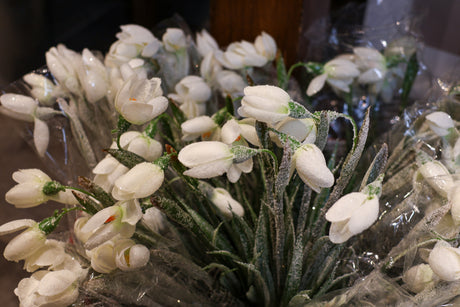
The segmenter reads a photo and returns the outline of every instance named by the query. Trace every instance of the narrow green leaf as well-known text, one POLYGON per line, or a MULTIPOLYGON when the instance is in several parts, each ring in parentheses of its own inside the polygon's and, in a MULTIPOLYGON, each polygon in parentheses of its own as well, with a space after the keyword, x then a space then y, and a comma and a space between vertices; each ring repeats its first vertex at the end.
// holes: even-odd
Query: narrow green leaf
POLYGON ((410 58, 408 63, 407 64, 406 70, 403 81, 401 97, 402 104, 401 105, 401 109, 404 110, 404 109, 407 105, 408 100, 411 89, 418 72, 419 68, 419 65, 417 59, 417 55, 415 51, 410 58))
POLYGON ((320 114, 319 119, 319 123, 317 123, 317 135, 316 139, 315 144, 320 150, 323 150, 327 142, 329 131, 330 126, 330 122, 327 111, 321 111, 320 114))
POLYGON ((285 65, 284 59, 281 53, 282 52, 278 52, 276 56, 276 63, 277 75, 278 87, 282 88, 282 89, 286 90, 289 82, 285 65))
POLYGON ((105 191, 99 186, 89 179, 85 177, 79 176, 78 178, 78 182, 80 186, 81 186, 86 190, 93 194, 96 199, 101 202, 101 204, 105 207, 109 207, 115 204, 115 200, 110 194, 105 191))
POLYGON ((302 276, 303 258, 303 250, 304 248, 302 235, 300 234, 296 239, 292 257, 290 265, 288 270, 286 282, 283 290, 282 305, 286 306, 293 296, 298 292, 301 281, 302 276))
POLYGON ((111 149, 104 150, 116 159, 122 164, 127 167, 131 169, 132 168, 136 165, 143 162, 147 161, 142 157, 132 152, 122 149, 115 149, 109 148, 111 149))
POLYGON ((375 156, 364 177, 361 184, 360 191, 364 189, 364 187, 377 179, 379 175, 383 173, 385 169, 388 157, 388 146, 384 143, 381 148, 377 154, 375 156))
POLYGON ((80 205, 82 206, 84 211, 92 215, 93 215, 103 208, 100 204, 97 203, 93 200, 87 195, 79 193, 72 191, 72 193, 77 200, 80 205))

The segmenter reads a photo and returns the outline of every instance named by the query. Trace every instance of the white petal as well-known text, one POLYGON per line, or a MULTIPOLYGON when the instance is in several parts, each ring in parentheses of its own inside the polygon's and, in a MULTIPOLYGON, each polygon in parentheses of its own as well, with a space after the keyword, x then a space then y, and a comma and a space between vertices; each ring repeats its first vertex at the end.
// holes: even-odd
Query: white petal
POLYGON ((333 243, 338 244, 342 243, 348 240, 353 234, 349 231, 348 226, 348 221, 344 221, 342 222, 335 222, 331 224, 329 232, 329 238, 333 243))
POLYGON ((241 129, 235 119, 230 119, 232 120, 227 121, 222 128, 221 133, 221 138, 223 143, 230 145, 235 141, 237 140, 241 133, 241 129))
POLYGON ((460 257, 449 244, 443 241, 439 241, 430 253, 428 261, 434 273, 435 273, 442 279, 446 281, 454 281, 460 279, 460 257))
POLYGON ((318 76, 317 76, 313 79, 312 80, 309 85, 306 92, 308 96, 311 96, 315 94, 320 91, 323 87, 327 78, 327 74, 322 74, 318 76))
POLYGON ((18 220, 14 220, 6 223, 0 226, 0 235, 4 235, 12 233, 27 228, 33 227, 36 223, 34 220, 30 219, 22 219, 18 220))
POLYGON ((363 193, 359 192, 352 192, 341 197, 327 212, 325 216, 326 219, 331 222, 338 222, 348 220, 355 212, 363 204, 367 197, 367 195, 363 193))
POLYGON ((373 223, 377 220, 379 211, 379 202, 377 197, 373 197, 373 198, 364 202, 364 204, 359 207, 353 214, 348 222, 348 227, 350 232, 354 234, 358 234, 370 227, 373 223))
POLYGON ((44 156, 48 146, 49 140, 49 129, 46 123, 43 121, 37 118, 35 118, 34 123, 34 144, 36 148, 39 155, 39 156, 43 157, 44 156))
POLYGON ((17 94, 4 94, 0 96, 0 101, 3 106, 8 109, 14 112, 27 115, 33 115, 38 105, 38 101, 28 96, 21 95, 17 94))
POLYGON ((219 176, 223 174, 228 171, 232 164, 232 158, 227 160, 221 160, 213 162, 206 163, 202 165, 196 166, 184 172, 183 174, 189 176, 196 178, 203 179, 219 176))
POLYGON ((110 206, 112 207, 108 207, 101 210, 91 217, 88 221, 81 229, 82 233, 86 233, 94 231, 105 223, 111 216, 115 216, 119 214, 120 214, 120 208, 117 206, 110 206))

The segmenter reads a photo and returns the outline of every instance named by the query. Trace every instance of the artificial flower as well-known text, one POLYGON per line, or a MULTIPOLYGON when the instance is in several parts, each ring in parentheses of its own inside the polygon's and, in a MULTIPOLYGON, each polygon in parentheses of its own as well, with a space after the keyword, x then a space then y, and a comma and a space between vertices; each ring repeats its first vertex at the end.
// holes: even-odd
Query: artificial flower
POLYGON ((222 188, 214 188, 211 193, 210 198, 211 202, 217 207, 222 214, 228 218, 232 218, 232 214, 238 215, 240 217, 244 215, 244 210, 241 204, 232 197, 228 191, 222 188))
POLYGON ((353 51, 355 55, 355 62, 361 72, 358 78, 358 82, 364 84, 381 82, 384 78, 387 72, 386 61, 384 56, 377 50, 373 48, 365 47, 354 47, 353 51))
POLYGON ((215 78, 216 85, 218 89, 222 92, 222 96, 226 97, 227 96, 235 97, 240 96, 243 92, 244 88, 246 87, 246 83, 240 75, 233 71, 225 70, 221 70, 216 73, 215 78))
POLYGON ((219 72, 222 71, 222 67, 218 61, 216 59, 213 53, 214 52, 209 52, 202 60, 200 66, 200 74, 203 79, 209 84, 211 84, 215 83, 216 78, 219 72))
POLYGON ((288 116, 290 112, 289 107, 289 103, 291 100, 289 94, 280 88, 275 86, 265 85, 261 85, 257 86, 249 86, 244 89, 244 96, 241 102, 242 106, 238 110, 239 115, 246 117, 251 117, 259 121, 271 124, 281 121, 288 116))
POLYGON ((321 188, 331 187, 334 183, 334 176, 327 166, 323 153, 315 144, 305 144, 297 149, 294 154, 292 160, 296 170, 303 182, 306 184, 316 192, 320 192, 321 188))
MULTIPOLYGON (((315 122, 312 118, 298 119, 290 118, 286 118, 278 123, 275 127, 276 130, 280 132, 288 135, 292 137, 298 141, 302 143, 314 143, 316 139, 317 130, 315 122)), ((274 135, 273 139, 279 146, 280 144, 278 137, 274 135)))
POLYGON ((405 283, 410 290, 415 293, 419 293, 428 287, 433 285, 435 276, 432 269, 431 269, 430 265, 423 263, 412 267, 404 273, 402 278, 405 283))
POLYGON ((216 59, 225 67, 231 69, 240 69, 246 67, 252 67, 250 66, 259 67, 263 66, 267 63, 267 59, 262 55, 258 53, 255 47, 252 43, 245 41, 231 43, 228 47, 225 52, 219 51, 215 52, 216 59))
POLYGON ((219 137, 219 133, 214 133, 219 130, 217 125, 211 117, 203 115, 190 119, 186 121, 181 124, 181 128, 183 136, 182 135, 182 140, 186 141, 190 141, 195 139, 201 136, 205 140, 211 139, 212 140, 219 137))
POLYGON ((138 269, 145 266, 148 262, 150 258, 150 252, 148 248, 140 244, 136 244, 133 240, 129 239, 121 239, 115 241, 114 246, 114 251, 115 263, 118 268, 123 271, 130 271, 138 269))
POLYGON ((6 201, 14 205, 19 208, 27 208, 39 205, 49 200, 53 200, 65 204, 76 204, 77 202, 70 190, 62 191, 51 194, 45 194, 44 187, 45 189, 46 184, 52 182, 51 178, 39 169, 25 169, 14 172, 12 176, 13 180, 19 183, 8 191, 5 196, 6 201))
POLYGON ((47 239, 42 246, 31 255, 25 259, 24 265, 24 269, 28 272, 33 272, 39 269, 39 268, 48 267, 51 269, 56 266, 59 266, 62 262, 66 260, 65 254, 65 243, 63 242, 51 239, 47 239))
POLYGON ((204 29, 202 31, 197 33, 196 36, 196 41, 197 49, 201 56, 204 57, 213 52, 220 49, 217 43, 213 37, 204 29))
POLYGON ((78 297, 79 292, 78 285, 79 276, 73 272, 68 270, 60 270, 58 271, 37 271, 29 277, 21 280, 14 292, 18 297, 22 306, 68 306, 75 302, 78 297))
POLYGON ((96 272, 103 273, 107 274, 113 271, 117 268, 115 261, 114 254, 114 242, 110 240, 103 243, 97 246, 93 250, 87 251, 87 255, 91 258, 91 266, 96 272))
POLYGON ((176 52, 182 49, 186 48, 187 44, 185 34, 181 29, 177 28, 167 28, 166 32, 163 35, 162 39, 164 46, 165 49, 170 52, 176 52))
POLYGON ((359 71, 356 65, 352 62, 343 58, 336 58, 329 61, 324 65, 323 70, 325 72, 317 76, 311 81, 307 89, 307 95, 311 96, 315 94, 321 90, 326 82, 334 89, 340 90, 340 91, 348 93, 350 84, 353 82, 354 78, 358 76, 360 72, 359 71))
POLYGON ((204 114, 205 108, 205 102, 210 98, 211 94, 211 90, 204 80, 204 79, 198 76, 187 76, 177 83, 175 87, 175 93, 170 94, 167 96, 180 104, 180 109, 183 111, 187 118, 193 118, 204 114))
POLYGON ((455 281, 460 279, 460 249, 452 247, 449 243, 442 241, 437 242, 432 250, 429 255, 428 261, 431 268, 436 275, 441 279, 447 281, 455 281))
POLYGON ((325 217, 331 224, 329 232, 329 239, 334 243, 342 243, 346 241, 351 237, 362 232, 368 228, 377 220, 379 211, 379 196, 380 198, 382 188, 381 179, 378 179, 365 187, 362 191, 349 193, 340 198, 327 212, 325 217))
POLYGON ((160 210, 154 207, 153 207, 146 209, 141 219, 142 224, 148 228, 149 229, 157 233, 158 233, 163 229, 165 228, 165 218, 160 210))
POLYGON ((446 136, 449 134, 449 130, 454 128, 455 126, 454 122, 449 114, 446 113, 441 111, 436 111, 438 112, 433 112, 427 115, 425 118, 429 126, 433 132, 439 136, 446 136))
POLYGON ((441 196, 446 196, 449 191, 452 187, 454 183, 453 184, 453 179, 446 166, 439 161, 432 160, 434 161, 428 161, 424 163, 419 163, 421 164, 418 169, 418 172, 423 176, 430 186, 436 190, 441 196))
POLYGON ((128 200, 136 198, 143 198, 151 195, 160 188, 164 179, 164 171, 154 163, 144 162, 136 165, 126 173, 116 179, 112 192, 113 197, 118 200, 128 200))
POLYGON ((115 99, 115 107, 120 114, 128 121, 131 123, 141 125, 151 120, 164 112, 168 106, 168 101, 166 97, 162 96, 161 79, 159 78, 144 79, 140 78, 136 75, 132 75, 123 85, 118 92, 115 99))
POLYGON ((72 50, 67 48, 62 44, 60 44, 56 47, 51 47, 47 53, 46 51, 46 60, 47 66, 50 71, 59 84, 67 89, 72 93, 77 95, 81 95, 81 88, 77 72, 76 67, 79 67, 82 63, 81 55, 72 50))
POLYGON ((114 184, 117 179, 122 175, 128 172, 129 168, 120 163, 117 159, 110 155, 107 155, 93 168, 92 173, 95 174, 93 181, 96 185, 100 186, 103 190, 107 192, 111 192, 114 184))
POLYGON ((152 162, 158 158, 162 155, 162 145, 157 140, 150 138, 144 131, 143 133, 136 131, 130 131, 123 133, 120 137, 120 144, 121 148, 134 153, 142 157, 147 161, 152 162))
POLYGON ((265 32, 263 32, 258 36, 256 38, 254 44, 255 48, 259 54, 266 58, 267 61, 272 61, 276 56, 277 48, 275 40, 270 35, 265 32))
POLYGON ((30 73, 23 77, 24 81, 31 87, 30 92, 31 96, 35 98, 41 103, 47 106, 52 105, 55 101, 56 96, 61 93, 59 87, 55 85, 52 81, 43 75, 35 73, 30 73))
POLYGON ((0 235, 4 235, 25 229, 22 233, 13 238, 6 246, 4 252, 4 257, 8 260, 17 262, 25 259, 31 256, 45 244, 46 236, 44 232, 39 229, 38 225, 35 221, 28 219, 22 219, 20 220, 15 220, 7 223, 0 226, 0 235))
POLYGON ((227 144, 215 141, 205 141, 191 144, 186 146, 179 152, 178 157, 180 162, 190 169, 185 171, 184 175, 202 179, 205 178, 210 178, 222 175, 229 170, 233 163, 233 154, 227 144))
POLYGON ((135 226, 142 216, 142 212, 139 203, 136 199, 118 202, 114 205, 103 209, 99 211, 89 219, 79 230, 84 234, 90 233, 89 237, 84 246, 86 249, 91 250, 118 235, 123 238, 127 238, 131 237, 135 230, 135 226))
POLYGON ((78 67, 77 72, 79 79, 80 83, 82 87, 86 97, 89 102, 93 103, 101 99, 106 96, 109 88, 107 71, 105 67, 101 61, 92 53, 87 49, 85 48, 82 53, 82 65, 78 67))

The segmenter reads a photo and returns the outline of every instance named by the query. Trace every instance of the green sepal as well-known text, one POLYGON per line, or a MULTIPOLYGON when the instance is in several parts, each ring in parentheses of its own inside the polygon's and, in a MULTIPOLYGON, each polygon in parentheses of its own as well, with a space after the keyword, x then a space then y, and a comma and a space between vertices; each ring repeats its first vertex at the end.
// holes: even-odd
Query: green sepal
POLYGON ((56 181, 50 181, 46 183, 45 184, 42 189, 43 194, 50 196, 54 195, 62 191, 66 191, 65 187, 58 182, 56 181))
POLYGON ((295 118, 296 119, 300 119, 312 117, 312 113, 305 108, 305 107, 298 103, 293 101, 290 101, 288 105, 289 105, 289 117, 295 118))

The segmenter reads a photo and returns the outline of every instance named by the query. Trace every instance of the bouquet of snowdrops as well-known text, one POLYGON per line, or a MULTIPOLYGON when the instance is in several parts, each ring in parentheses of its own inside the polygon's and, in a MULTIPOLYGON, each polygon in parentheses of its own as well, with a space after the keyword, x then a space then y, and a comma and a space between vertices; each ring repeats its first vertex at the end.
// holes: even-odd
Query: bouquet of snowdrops
MULTIPOLYGON (((390 164, 390 179, 383 178, 389 149, 385 144, 380 147, 371 162, 357 171, 371 124, 368 110, 358 126, 350 115, 327 110, 315 111, 300 100, 303 96, 296 81, 290 78, 293 68, 301 66, 318 75, 308 86, 307 95, 313 95, 326 83, 345 93, 352 83, 375 83, 373 89, 384 88, 388 67, 395 67, 408 59, 399 56, 389 65, 371 48, 355 48, 355 55, 332 60, 325 64, 299 63, 287 70, 272 37, 264 32, 253 41, 234 42, 223 51, 205 30, 194 37, 178 28, 167 28, 160 42, 149 30, 136 25, 125 25, 106 55, 84 49, 81 54, 59 45, 46 52, 47 67, 24 76, 23 93, 6 93, 0 97, 0 112, 29 123, 36 152, 57 169, 54 180, 39 169, 19 170, 12 175, 17 184, 6 195, 6 201, 20 208, 34 207, 51 200, 66 205, 52 216, 41 221, 15 220, 0 226, 0 234, 24 230, 8 244, 3 255, 10 261, 24 261, 24 268, 33 274, 20 282, 15 292, 23 306, 111 305, 173 306, 178 305, 231 306, 235 305, 294 306, 326 302, 330 294, 342 302, 352 302, 354 288, 364 295, 359 278, 376 282, 369 267, 373 245, 365 245, 374 228, 391 225, 380 221, 368 230, 378 219, 399 211, 383 209, 379 198, 390 195, 400 186, 408 182, 398 182, 398 160, 390 164), (352 139, 343 156, 328 148, 330 124, 340 118, 347 120, 352 139), (73 229, 57 234, 52 233, 64 215, 73 216, 73 229), (57 157, 64 154, 64 163, 57 157)), ((385 250, 386 246, 374 254, 382 253, 372 267, 388 270, 412 249, 385 250)), ((424 152, 417 152, 419 168, 414 185, 424 180, 424 163, 435 163, 424 152)), ((393 245, 408 241, 426 247, 439 237, 416 243, 409 235, 391 240, 393 245)), ((409 270, 403 279, 414 293, 418 275, 409 270)), ((435 246, 448 250, 454 258, 455 248, 445 242, 435 246)), ((452 148, 451 160, 454 155, 453 133, 445 140, 452 148)), ((435 118, 431 121, 454 132, 455 124, 446 128, 435 118)), ((433 272, 444 278, 431 264, 433 272)))

